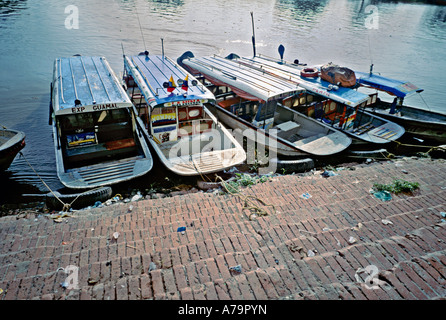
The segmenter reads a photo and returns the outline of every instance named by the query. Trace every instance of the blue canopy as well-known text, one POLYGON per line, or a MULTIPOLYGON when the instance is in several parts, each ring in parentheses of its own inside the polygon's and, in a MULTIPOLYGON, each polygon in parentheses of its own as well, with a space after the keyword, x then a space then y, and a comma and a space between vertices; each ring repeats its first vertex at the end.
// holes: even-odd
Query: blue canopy
POLYGON ((390 94, 403 98, 412 94, 423 91, 423 90, 411 83, 385 77, 371 73, 361 72, 355 72, 357 81, 361 84, 385 91, 390 94))

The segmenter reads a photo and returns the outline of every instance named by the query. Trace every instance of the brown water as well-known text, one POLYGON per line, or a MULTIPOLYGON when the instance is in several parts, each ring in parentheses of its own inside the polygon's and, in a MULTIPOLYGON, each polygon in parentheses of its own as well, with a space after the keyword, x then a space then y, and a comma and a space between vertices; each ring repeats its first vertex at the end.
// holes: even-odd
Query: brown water
MULTIPOLYGON (((51 81, 54 58, 76 54, 105 56, 118 75, 123 69, 122 53, 135 54, 146 49, 153 53, 161 53, 161 37, 164 41, 164 53, 175 59, 188 49, 196 55, 227 54, 234 52, 240 55, 252 55, 252 28, 250 11, 254 13, 256 44, 257 53, 278 57, 277 47, 282 43, 285 47, 285 59, 292 61, 296 58, 311 65, 331 62, 368 72, 370 63, 374 63, 374 71, 390 77, 405 79, 425 89, 421 98, 417 95, 406 100, 409 104, 446 113, 445 99, 446 69, 445 55, 446 43, 446 6, 399 3, 395 1, 315 0, 244 0, 217 1, 213 0, 122 0, 72 1, 78 10, 78 29, 72 28, 71 11, 64 12, 70 2, 44 0, 10 1, 0 0, 0 124, 26 132, 28 144, 23 151, 24 156, 47 184, 54 189, 62 187, 57 178, 51 129, 48 122, 49 86, 51 81), (372 4, 376 7, 379 21, 373 21, 368 10, 372 4)), ((7 172, 0 179, 3 191, 0 203, 20 193, 46 193, 46 188, 24 159, 17 157, 7 172)), ((162 166, 157 166, 152 174, 143 180, 150 184, 163 179, 166 174, 162 166)))

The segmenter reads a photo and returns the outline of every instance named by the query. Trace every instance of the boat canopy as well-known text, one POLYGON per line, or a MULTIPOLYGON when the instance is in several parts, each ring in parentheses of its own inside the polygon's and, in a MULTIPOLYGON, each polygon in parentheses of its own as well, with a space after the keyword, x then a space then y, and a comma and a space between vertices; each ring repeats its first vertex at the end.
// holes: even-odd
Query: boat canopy
POLYGON ((285 79, 303 88, 308 92, 316 94, 351 107, 355 107, 363 102, 368 100, 369 96, 365 94, 349 88, 340 86, 335 86, 324 80, 319 77, 309 78, 311 77, 301 77, 300 73, 303 69, 303 67, 289 62, 276 60, 261 56, 257 56, 253 58, 242 57, 234 59, 240 63, 255 69, 261 70, 265 73, 285 79))
POLYGON ((132 103, 120 84, 120 83, 107 61, 104 57, 96 57, 72 56, 74 57, 59 58, 55 60, 54 64, 52 107, 54 111, 55 115, 70 114, 82 112, 88 112, 132 107, 132 103))
POLYGON ((199 72, 213 83, 217 85, 228 86, 239 96, 245 99, 256 101, 265 102, 284 98, 293 95, 306 91, 295 82, 282 79, 262 70, 252 68, 241 63, 236 59, 229 59, 215 55, 209 57, 187 58, 182 61, 185 65, 199 72))
POLYGON ((409 96, 417 92, 422 92, 423 90, 411 83, 385 77, 378 75, 372 73, 360 72, 355 71, 356 77, 360 84, 374 88, 380 90, 385 91, 390 94, 402 98, 409 96))
POLYGON ((201 84, 190 74, 168 57, 161 55, 155 55, 142 54, 135 56, 124 56, 124 63, 127 74, 131 76, 138 85, 147 102, 152 108, 160 105, 165 107, 187 105, 202 103, 215 100, 214 95, 205 87, 201 84))

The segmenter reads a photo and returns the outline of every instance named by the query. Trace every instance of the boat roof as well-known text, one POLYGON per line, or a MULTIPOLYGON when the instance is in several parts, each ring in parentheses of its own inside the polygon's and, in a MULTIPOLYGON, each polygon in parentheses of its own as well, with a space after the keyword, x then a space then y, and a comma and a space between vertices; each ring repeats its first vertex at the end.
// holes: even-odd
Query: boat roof
POLYGON ((333 85, 319 77, 315 78, 305 78, 300 76, 300 71, 304 69, 303 67, 290 62, 272 59, 261 56, 256 56, 252 58, 241 57, 234 59, 250 67, 260 69, 267 73, 286 79, 295 83, 309 92, 325 97, 337 102, 345 104, 349 106, 354 107, 368 100, 369 96, 350 88, 339 86, 335 90, 333 85))
POLYGON ((197 71, 214 83, 229 86, 238 95, 246 99, 253 100, 267 101, 282 98, 305 91, 304 89, 294 82, 283 79, 257 69, 248 66, 240 62, 236 59, 229 59, 215 55, 213 56, 194 58, 185 58, 182 62, 187 66, 197 71))
POLYGON ((54 63, 53 88, 53 108, 56 115, 65 114, 70 114, 80 112, 88 112, 119 108, 127 108, 132 106, 130 99, 123 89, 114 72, 107 61, 104 57, 76 56, 57 58, 54 63))
POLYGON ((403 97, 409 96, 417 92, 423 91, 424 90, 417 87, 417 86, 409 82, 389 78, 378 75, 371 73, 361 72, 355 71, 356 76, 360 84, 361 84, 375 88, 379 90, 385 91, 395 96, 405 98, 403 97))
POLYGON ((124 62, 126 69, 133 77, 145 97, 148 104, 153 107, 165 104, 165 106, 176 105, 187 105, 198 101, 205 102, 215 99, 214 95, 205 87, 201 84, 189 73, 167 56, 163 55, 155 55, 142 54, 135 56, 124 56, 124 62), (176 87, 172 92, 169 92, 165 86, 172 79, 176 87), (188 85, 187 90, 183 90, 179 82, 187 81, 188 85))

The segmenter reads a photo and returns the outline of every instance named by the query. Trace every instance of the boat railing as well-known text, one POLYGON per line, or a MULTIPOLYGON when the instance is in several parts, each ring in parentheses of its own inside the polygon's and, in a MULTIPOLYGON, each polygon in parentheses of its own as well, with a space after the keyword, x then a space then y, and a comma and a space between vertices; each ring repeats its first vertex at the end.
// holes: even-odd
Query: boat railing
MULTIPOLYGON (((94 61, 93 59, 93 63, 94 65, 100 80, 101 80, 102 86, 103 86, 106 93, 109 99, 110 99, 110 96, 106 87, 103 80, 101 75, 100 74, 95 62, 94 61)), ((122 94, 121 95, 122 97, 122 94)))
MULTIPOLYGON (((216 70, 220 72, 225 76, 233 80, 237 80, 238 78, 237 76, 230 72, 230 71, 219 68, 209 63, 206 63, 200 60, 195 60, 195 64, 196 63, 200 65, 209 70, 214 71, 216 70)), ((271 92, 271 90, 261 85, 260 84, 245 78, 243 78, 243 81, 247 83, 264 91, 268 92, 268 96, 271 92)), ((220 56, 216 55, 213 56, 216 58, 221 58, 220 56)), ((244 76, 245 76, 240 70, 239 72, 244 76)))
POLYGON ((63 102, 64 103, 66 103, 65 99, 64 101, 63 88, 63 78, 61 72, 61 61, 62 60, 58 59, 56 61, 56 71, 57 69, 59 70, 59 74, 58 77, 60 81, 60 95, 63 102), (59 65, 59 67, 57 67, 57 62, 59 65))
MULTIPOLYGON (((70 71, 73 83, 73 88, 75 97, 75 101, 79 101, 77 93, 75 77, 74 76, 72 64, 71 59, 69 59, 70 71)), ((61 92, 63 90, 62 86, 61 88, 61 92)), ((62 65, 61 68, 59 69, 62 69, 62 65)))
MULTIPOLYGON (((149 89, 154 95, 158 96, 157 90, 154 89, 150 84, 150 83, 145 75, 139 67, 135 62, 133 59, 133 57, 131 57, 130 60, 132 64, 132 66, 136 69, 143 79, 145 83, 149 89)), ((134 77, 133 77, 134 79, 136 78, 134 77)), ((159 88, 162 89, 164 88, 159 88)))
MULTIPOLYGON (((234 68, 234 66, 227 65, 227 69, 223 69, 218 67, 211 63, 201 60, 194 60, 194 64, 195 63, 211 71, 219 71, 225 76, 233 80, 242 79, 244 83, 256 89, 264 92, 263 95, 258 95, 258 97, 267 100, 274 99, 275 96, 284 94, 286 92, 300 89, 298 86, 294 87, 289 86, 290 82, 286 81, 286 82, 280 77, 273 75, 275 79, 271 79, 271 77, 265 77, 264 72, 260 71, 263 73, 259 79, 263 79, 263 82, 271 87, 275 87, 278 88, 278 84, 282 86, 280 89, 275 91, 258 82, 249 79, 249 77, 253 77, 253 75, 244 74, 244 70, 238 69, 235 70, 241 74, 238 75, 231 72, 231 67, 234 68), (267 79, 269 82, 264 81, 267 79), (287 87, 284 90, 285 85, 287 87)), ((225 58, 214 55, 214 58, 218 59, 219 58, 223 60, 225 58)), ((260 76, 255 74, 254 74, 254 76, 260 76)))

